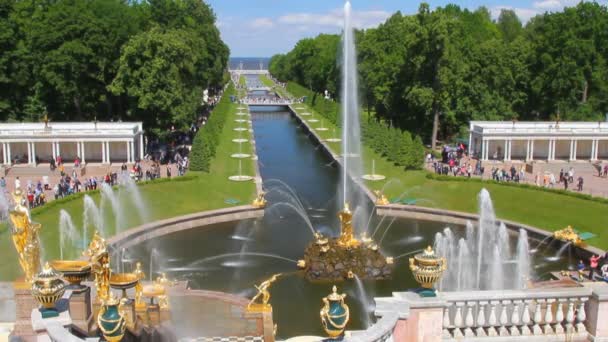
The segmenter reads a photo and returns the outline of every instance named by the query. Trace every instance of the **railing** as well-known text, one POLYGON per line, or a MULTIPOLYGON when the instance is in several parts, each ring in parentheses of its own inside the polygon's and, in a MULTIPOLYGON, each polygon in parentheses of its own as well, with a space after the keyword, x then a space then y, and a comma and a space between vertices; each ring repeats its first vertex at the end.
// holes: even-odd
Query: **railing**
POLYGON ((549 336, 567 339, 578 339, 587 337, 585 305, 592 293, 590 288, 578 287, 580 288, 533 289, 522 291, 511 290, 494 291, 446 292, 439 296, 446 301, 443 316, 443 340, 471 339, 493 337, 513 337, 513 340, 521 340, 523 336, 549 336))
POLYGON ((241 101, 242 104, 253 105, 290 105, 295 103, 299 103, 300 102, 290 100, 288 99, 271 99, 273 100, 266 98, 246 98, 241 101))

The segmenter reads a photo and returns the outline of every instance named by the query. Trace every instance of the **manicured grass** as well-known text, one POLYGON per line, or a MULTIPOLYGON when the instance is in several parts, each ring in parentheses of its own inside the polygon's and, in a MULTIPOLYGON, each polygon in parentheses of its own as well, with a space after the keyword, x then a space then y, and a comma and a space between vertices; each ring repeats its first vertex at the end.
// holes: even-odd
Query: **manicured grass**
MULTIPOLYGON (((183 178, 176 177, 170 181, 151 182, 138 186, 147 209, 147 222, 208 210, 223 208, 232 205, 224 203, 228 198, 239 201, 238 205, 249 204, 255 196, 255 184, 251 182, 233 182, 228 180, 228 176, 238 174, 238 161, 229 155, 238 152, 238 144, 231 141, 241 135, 232 129, 238 126, 249 127, 248 123, 242 124, 236 123, 234 119, 247 117, 236 116, 238 104, 231 104, 231 108, 209 173, 190 172, 183 178)), ((56 204, 50 203, 49 207, 42 207, 32 212, 33 220, 41 223, 43 227, 40 235, 44 251, 44 260, 60 258, 60 244, 59 224, 60 210, 64 210, 69 213, 76 227, 82 230, 84 206, 81 194, 70 199, 61 200, 56 204)), ((0 264, 0 280, 13 280, 21 274, 16 255, 7 225, 1 225, 0 230, 0 259, 6 261, 0 264)), ((134 205, 128 205, 124 209, 125 226, 132 227, 142 224, 134 205)), ((64 249, 64 258, 78 258, 83 250, 80 242, 77 247, 64 249)), ((243 174, 255 176, 254 161, 250 159, 243 159, 242 164, 243 174)), ((114 231, 115 216, 110 211, 103 220, 108 223, 106 229, 111 235, 114 231)), ((252 145, 244 142, 242 152, 252 154, 252 145)), ((91 192, 90 195, 99 206, 101 195, 97 192, 91 192)), ((244 138, 251 139, 252 133, 242 132, 244 138)), ((120 198, 128 194, 118 191, 120 198)), ((93 232, 88 231, 89 240, 93 232)), ((160 171, 166 172, 164 165, 160 171)), ((176 167, 172 171, 176 175, 176 167)))
MULTIPOLYGON (((530 225, 550 231, 558 230, 570 225, 581 231, 593 232, 597 236, 588 241, 589 244, 603 249, 608 249, 608 204, 557 193, 498 184, 467 181, 441 181, 426 178, 427 171, 405 171, 364 145, 362 155, 365 173, 372 173, 372 162, 375 161, 375 173, 385 175, 387 180, 374 182, 366 181, 366 185, 373 190, 382 190, 388 198, 416 199, 416 205, 444 209, 474 213, 478 212, 477 195, 484 187, 490 192, 498 217, 530 225)), ((321 138, 340 137, 342 131, 306 104, 296 104, 294 108, 302 107, 307 109, 295 111, 299 113, 310 112, 313 116, 302 117, 306 120, 314 118, 323 121, 323 126, 330 129, 326 131, 315 131, 321 138)), ((339 154, 341 150, 341 143, 328 143, 334 153, 339 154)), ((282 87, 275 87, 282 96, 290 96, 282 87)), ((269 86, 274 83, 269 78, 262 78, 269 86)), ((321 123, 308 124, 312 127, 320 127, 321 123)), ((366 120, 366 115, 362 115, 362 120, 366 120)))

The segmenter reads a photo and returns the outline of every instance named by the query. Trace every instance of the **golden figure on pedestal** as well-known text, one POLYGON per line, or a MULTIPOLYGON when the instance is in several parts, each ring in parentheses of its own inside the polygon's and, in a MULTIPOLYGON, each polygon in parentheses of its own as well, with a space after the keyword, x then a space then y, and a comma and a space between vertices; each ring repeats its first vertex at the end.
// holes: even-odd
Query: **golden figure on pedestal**
POLYGON ((39 253, 40 246, 38 233, 41 228, 40 224, 31 221, 29 209, 24 204, 23 192, 19 187, 13 192, 14 207, 9 212, 12 237, 13 242, 18 254, 20 266, 24 272, 26 282, 31 283, 40 269, 40 257, 39 253))
POLYGON ((554 238, 565 242, 570 242, 577 246, 583 245, 584 241, 580 238, 579 234, 569 225, 567 227, 561 230, 555 231, 553 235, 554 238))
POLYGON ((352 214, 350 211, 348 202, 344 204, 344 209, 337 214, 339 218, 341 223, 341 232, 339 237, 338 242, 340 246, 350 248, 359 246, 360 242, 354 237, 354 233, 352 225, 352 214))
POLYGON ((254 200, 252 204, 252 206, 256 207, 257 208, 263 208, 266 206, 267 202, 265 198, 265 192, 261 191, 254 200))
POLYGON ((259 285, 254 285, 258 292, 251 300, 246 308, 250 311, 267 311, 271 309, 269 302, 270 298, 270 294, 269 289, 272 284, 276 281, 281 274, 280 273, 274 275, 268 279, 264 281, 259 285), (259 303, 255 303, 261 296, 263 302, 259 303))
POLYGON ((390 203, 390 202, 383 193, 379 190, 375 190, 374 193, 376 197, 376 202, 374 203, 378 206, 382 206, 389 205, 390 203))
POLYGON ((87 250, 83 254, 89 257, 89 260, 92 266, 93 273, 95 276, 95 282, 97 293, 97 297, 99 301, 103 301, 109 298, 110 290, 110 279, 111 275, 110 260, 105 241, 96 230, 87 250))
POLYGON ((136 308, 145 308, 146 304, 143 300, 143 289, 142 280, 145 279, 145 274, 142 268, 141 262, 137 262, 136 264, 136 268, 133 273, 139 280, 135 287, 135 304, 136 308))

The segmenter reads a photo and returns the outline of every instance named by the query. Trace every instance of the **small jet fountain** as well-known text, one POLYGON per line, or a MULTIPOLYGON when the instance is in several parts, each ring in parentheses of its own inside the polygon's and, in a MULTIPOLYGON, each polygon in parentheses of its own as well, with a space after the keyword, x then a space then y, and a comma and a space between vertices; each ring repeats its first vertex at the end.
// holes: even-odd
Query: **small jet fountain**
POLYGON ((364 179, 370 181, 378 181, 386 179, 386 176, 378 174, 376 174, 375 165, 375 160, 376 159, 372 160, 372 170, 371 174, 366 174, 361 177, 364 179))

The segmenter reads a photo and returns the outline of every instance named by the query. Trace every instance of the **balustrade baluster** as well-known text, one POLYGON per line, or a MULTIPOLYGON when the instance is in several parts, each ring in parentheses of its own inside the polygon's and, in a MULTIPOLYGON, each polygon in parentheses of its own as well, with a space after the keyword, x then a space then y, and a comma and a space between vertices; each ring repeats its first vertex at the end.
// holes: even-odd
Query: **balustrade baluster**
POLYGON ((465 319, 465 324, 464 335, 467 337, 474 337, 475 335, 473 332, 472 327, 473 329, 475 323, 473 315, 473 313, 476 303, 475 301, 469 301, 465 304, 467 305, 465 319))
POLYGON ((585 302, 589 299, 585 297, 581 297, 579 302, 576 319, 577 320, 576 329, 578 333, 586 333, 585 320, 586 320, 585 303, 585 302))
POLYGON ((520 323, 520 314, 519 307, 522 302, 521 300, 514 300, 513 303, 513 308, 511 316, 511 326, 509 330, 511 336, 519 336, 520 332, 518 327, 520 323))
POLYGON ((452 337, 452 336, 449 330, 452 326, 450 319, 450 309, 451 305, 449 304, 444 308, 443 323, 443 337, 444 339, 448 339, 452 337))
POLYGON ((488 325, 489 323, 488 330, 488 336, 497 336, 498 334, 495 328, 497 324, 496 309, 496 305, 500 302, 498 301, 490 301, 490 312, 488 320, 488 325))
POLYGON ((537 299, 533 318, 534 324, 532 328, 532 331, 534 335, 540 335, 542 334, 542 330, 540 326, 542 322, 542 305, 541 307, 543 300, 541 299, 537 299))
POLYGON ((479 337, 483 337, 487 336, 486 331, 485 333, 484 326, 486 325, 485 306, 489 303, 486 301, 480 301, 478 307, 477 322, 477 326, 475 330, 476 336, 479 337))
POLYGON ((509 332, 507 329, 507 325, 509 324, 507 312, 508 305, 512 302, 509 300, 502 300, 501 302, 501 306, 499 318, 500 327, 499 328, 499 335, 502 336, 509 336, 509 332))
POLYGON ((455 328, 454 329, 453 334, 455 338, 462 337, 463 337, 463 335, 461 329, 463 327, 463 323, 462 310, 465 303, 463 302, 456 302, 456 310, 454 318, 454 324, 455 328))
POLYGON ((531 335, 532 333, 530 329, 529 325, 531 321, 529 304, 531 303, 531 300, 524 300, 524 308, 523 308, 521 321, 522 325, 521 329, 522 335, 527 336, 531 335))
POLYGON ((569 334, 573 332, 573 324, 575 320, 574 301, 577 299, 573 298, 570 298, 568 304, 568 309, 566 315, 566 333, 569 334))
POLYGON ((546 299, 546 307, 544 321, 545 321, 545 325, 543 326, 543 330, 545 334, 554 334, 554 331, 551 325, 552 322, 553 324, 553 318, 552 303, 556 300, 554 299, 550 298, 546 299))
POLYGON ((558 299, 557 302, 556 306, 555 323, 556 323, 554 327, 555 333, 560 334, 564 333, 564 329, 562 324, 564 320, 564 313, 563 308, 565 300, 566 299, 558 299))

